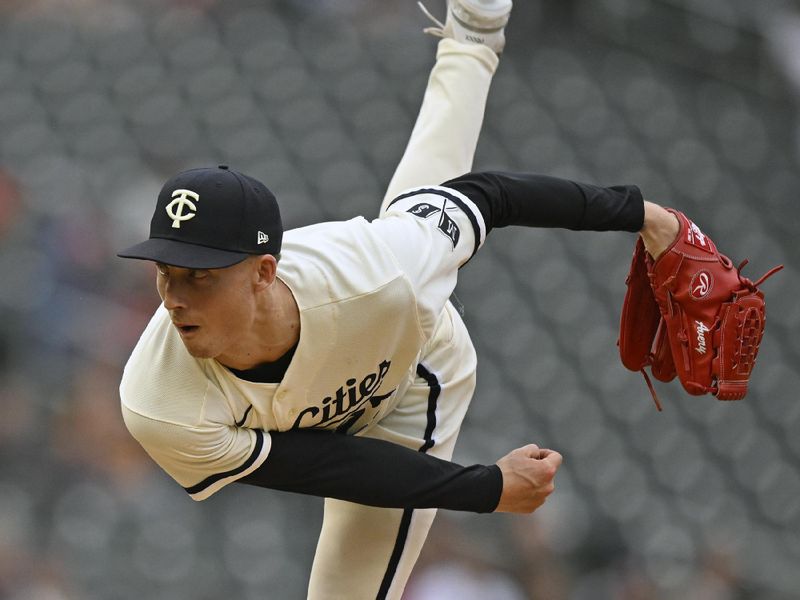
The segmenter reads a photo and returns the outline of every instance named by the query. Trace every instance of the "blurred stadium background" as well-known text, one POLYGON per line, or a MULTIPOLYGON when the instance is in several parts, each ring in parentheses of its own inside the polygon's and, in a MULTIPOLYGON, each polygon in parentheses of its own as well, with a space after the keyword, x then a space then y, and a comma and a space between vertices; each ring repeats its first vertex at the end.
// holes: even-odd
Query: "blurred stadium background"
MULTIPOLYGON (((651 199, 687 210, 736 262, 749 256, 751 278, 782 261, 788 268, 766 284, 770 318, 751 392, 745 402, 729 404, 684 396, 676 384, 657 387, 666 409, 658 415, 640 376, 622 369, 615 348, 617 320, 632 243, 631 235, 517 231, 496 232, 483 252, 463 271, 458 291, 482 359, 477 393, 455 456, 460 462, 492 462, 515 445, 532 440, 563 451, 565 460, 556 494, 531 518, 441 513, 406 595, 408 599, 731 600, 800 598, 800 321, 797 105, 800 82, 800 7, 786 0, 517 0, 508 34, 508 46, 494 85, 475 167, 534 171, 606 184, 637 182, 651 199)), ((322 508, 319 500, 235 486, 198 505, 154 467, 122 428, 116 392, 122 366, 156 303, 151 266, 117 260, 114 252, 145 234, 156 192, 167 175, 186 167, 224 162, 260 177, 278 194, 288 227, 361 214, 372 216, 409 134, 436 46, 412 0, 0 1, 0 597, 14 600, 303 598, 322 508)), ((428 0, 433 13, 443 14, 443 1, 428 0)))

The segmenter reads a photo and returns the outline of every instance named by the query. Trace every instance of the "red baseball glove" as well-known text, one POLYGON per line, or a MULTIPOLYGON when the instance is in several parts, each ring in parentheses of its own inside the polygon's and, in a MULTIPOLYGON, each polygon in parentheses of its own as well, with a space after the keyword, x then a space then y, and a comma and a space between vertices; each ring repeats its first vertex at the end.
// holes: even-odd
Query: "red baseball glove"
POLYGON ((622 312, 618 344, 623 365, 631 370, 642 372, 659 411, 661 407, 645 368, 650 365, 653 376, 662 381, 670 381, 677 375, 686 391, 693 395, 713 394, 720 400, 736 400, 744 398, 765 326, 765 296, 757 287, 768 277, 783 267, 775 267, 754 283, 740 274, 746 260, 735 269, 729 258, 719 253, 713 241, 682 213, 669 209, 679 219, 681 229, 675 241, 655 262, 646 251, 642 239, 638 239, 633 255, 622 312))

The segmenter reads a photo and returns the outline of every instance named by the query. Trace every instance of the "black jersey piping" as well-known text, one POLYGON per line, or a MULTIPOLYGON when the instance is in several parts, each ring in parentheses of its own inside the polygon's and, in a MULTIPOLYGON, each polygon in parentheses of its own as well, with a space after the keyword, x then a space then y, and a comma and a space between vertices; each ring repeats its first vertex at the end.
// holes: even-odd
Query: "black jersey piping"
POLYGON ((249 405, 243 415, 241 419, 234 424, 238 427, 241 427, 244 423, 253 407, 253 405, 249 405))
POLYGON ((427 417, 427 423, 424 438, 425 442, 419 451, 425 453, 434 445, 433 432, 436 426, 436 410, 439 396, 441 392, 441 386, 437 377, 421 364, 417 365, 417 375, 425 380, 430 389, 428 398, 427 417))
POLYGON ((256 442, 253 451, 246 461, 238 467, 225 472, 215 474, 208 477, 193 486, 183 488, 188 494, 193 495, 202 492, 213 484, 223 479, 237 475, 245 471, 253 465, 261 453, 264 443, 264 433, 260 430, 254 429, 256 436, 256 442))
MULTIPOLYGON (((375 600, 385 600, 396 573, 397 568, 401 559, 409 531, 414 509, 404 509, 394 547, 377 595, 375 600)), ((427 414, 427 420, 423 445, 419 448, 419 452, 425 453, 434 446, 433 433, 436 426, 436 411, 438 399, 441 392, 441 386, 437 377, 420 363, 417 367, 417 375, 426 381, 429 387, 427 414)))

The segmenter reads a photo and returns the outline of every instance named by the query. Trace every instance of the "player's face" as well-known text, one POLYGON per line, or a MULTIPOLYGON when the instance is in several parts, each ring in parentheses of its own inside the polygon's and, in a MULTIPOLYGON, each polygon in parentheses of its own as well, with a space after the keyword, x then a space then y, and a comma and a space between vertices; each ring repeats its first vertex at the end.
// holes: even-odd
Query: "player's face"
POLYGON ((240 263, 223 269, 198 270, 157 264, 157 289, 172 321, 189 353, 198 358, 216 358, 235 349, 238 341, 244 338, 244 334, 252 325, 255 315, 254 263, 248 259, 240 263))

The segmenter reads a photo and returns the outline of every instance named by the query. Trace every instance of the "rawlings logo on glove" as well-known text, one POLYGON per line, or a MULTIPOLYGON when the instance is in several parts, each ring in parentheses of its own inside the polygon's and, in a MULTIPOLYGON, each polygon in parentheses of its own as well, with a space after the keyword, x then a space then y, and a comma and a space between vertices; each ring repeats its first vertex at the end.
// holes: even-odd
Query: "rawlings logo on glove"
POLYGON ((685 390, 693 395, 713 394, 720 400, 736 400, 744 398, 765 326, 765 295, 757 288, 764 280, 782 268, 776 266, 754 283, 740 274, 747 260, 735 268, 727 257, 719 253, 713 241, 682 213, 669 209, 680 221, 680 231, 674 243, 655 261, 646 251, 641 237, 637 242, 627 281, 627 290, 623 305, 618 344, 623 365, 630 370, 642 372, 658 409, 662 409, 644 367, 649 366, 654 377, 666 382, 678 376, 685 390))

